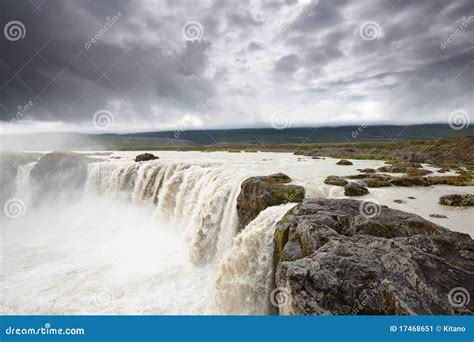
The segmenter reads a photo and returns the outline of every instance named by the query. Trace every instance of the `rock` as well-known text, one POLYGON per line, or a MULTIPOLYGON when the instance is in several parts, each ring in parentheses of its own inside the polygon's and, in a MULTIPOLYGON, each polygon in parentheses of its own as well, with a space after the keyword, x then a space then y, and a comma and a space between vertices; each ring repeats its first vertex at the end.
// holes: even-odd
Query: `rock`
POLYGON ((238 228, 240 230, 257 217, 260 212, 270 206, 278 205, 290 202, 300 202, 304 199, 305 191, 303 187, 295 185, 287 185, 285 184, 291 182, 291 178, 281 172, 273 175, 268 176, 252 177, 247 179, 242 183, 240 193, 237 200, 238 228))
POLYGON ((371 188, 378 187, 388 187, 392 186, 392 185, 389 180, 382 178, 372 177, 374 178, 368 178, 363 180, 366 185, 371 188))
POLYGON ((406 197, 409 199, 416 199, 416 197, 410 196, 406 197))
POLYGON ((376 170, 371 168, 365 168, 363 169, 358 169, 359 172, 364 173, 376 173, 376 170))
POLYGON ((401 204, 406 203, 402 200, 400 199, 396 199, 392 201, 395 203, 401 204))
POLYGON ((474 184, 471 180, 471 176, 462 175, 458 175, 460 176, 435 176, 427 177, 427 182, 428 182, 432 185, 437 185, 441 184, 445 185, 464 186, 473 186, 474 184))
POLYGON ((342 159, 335 164, 337 165, 352 165, 354 164, 350 161, 345 159, 342 159))
POLYGON ((150 153, 142 153, 144 154, 137 155, 135 159, 135 162, 139 162, 153 160, 158 159, 160 158, 150 153))
POLYGON ((470 194, 452 194, 448 195, 440 196, 439 203, 443 205, 455 206, 459 207, 460 206, 474 206, 474 195, 470 194))
POLYGON ((89 162, 100 161, 77 153, 69 152, 55 152, 46 154, 40 158, 30 171, 30 176, 33 182, 33 193, 34 201, 38 202, 46 197, 51 196, 66 195, 70 196, 77 190, 82 189, 87 178, 87 166, 89 162))
POLYGON ((325 179, 324 183, 329 185, 344 186, 349 182, 341 177, 332 175, 330 176, 329 176, 325 179))
POLYGON ((450 169, 448 168, 440 168, 442 169, 438 169, 437 172, 439 173, 443 173, 450 172, 450 169))
POLYGON ((359 183, 351 182, 344 186, 344 194, 347 196, 362 196, 368 194, 369 192, 367 188, 360 184, 359 183))
POLYGON ((426 178, 422 177, 415 177, 406 176, 402 177, 396 177, 389 182, 393 185, 398 186, 408 187, 415 186, 426 186, 430 185, 430 183, 426 178))
POLYGON ((448 219, 448 217, 444 215, 438 214, 431 214, 428 216, 435 218, 439 218, 448 219))
POLYGON ((424 169, 412 168, 408 168, 406 172, 408 176, 423 176, 432 173, 432 171, 424 169))
POLYGON ((466 302, 464 306, 450 305, 450 291, 459 286, 470 292, 470 297, 474 299, 474 241, 466 234, 453 232, 416 215, 376 205, 371 207, 365 202, 348 199, 306 199, 290 211, 279 224, 275 234, 275 286, 285 289, 291 299, 287 304, 279 308, 279 314, 302 315, 438 315, 474 314, 474 301, 466 302))
POLYGON ((384 166, 377 169, 379 172, 400 173, 405 173, 409 170, 418 169, 418 168, 422 168, 422 165, 418 163, 414 162, 398 162, 400 163, 395 163, 390 165, 384 166))

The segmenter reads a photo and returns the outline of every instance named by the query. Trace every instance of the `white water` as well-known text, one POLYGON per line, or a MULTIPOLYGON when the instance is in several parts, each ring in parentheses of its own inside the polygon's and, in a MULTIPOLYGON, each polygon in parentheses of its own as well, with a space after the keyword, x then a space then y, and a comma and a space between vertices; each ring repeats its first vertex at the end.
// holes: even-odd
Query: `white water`
MULTIPOLYGON (((345 175, 357 173, 356 168, 380 167, 383 161, 354 161, 354 166, 336 166, 333 159, 317 160, 280 153, 245 153, 155 152, 161 159, 140 164, 132 161, 137 152, 118 152, 113 155, 122 159, 113 159, 109 156, 99 156, 99 162, 88 165, 87 179, 82 196, 69 203, 51 200, 37 209, 32 202, 32 185, 29 175, 33 163, 20 166, 17 176, 15 196, 25 203, 25 216, 3 220, 1 230, 0 313, 15 314, 202 314, 210 313, 257 314, 268 313, 268 292, 271 286, 271 242, 274 224, 292 205, 266 209, 240 234, 236 236, 236 201, 242 180, 252 176, 283 172, 292 177, 295 183, 305 186, 308 197, 343 197, 342 188, 325 185, 323 181, 328 174, 345 175)), ((474 187, 439 186, 427 188, 389 188, 371 189, 371 194, 361 199, 372 199, 395 208, 415 213, 454 230, 463 231, 472 234, 472 209, 455 210, 436 204, 439 196, 449 193, 473 193, 474 187), (433 213, 446 214, 450 219, 433 219, 428 216, 433 213), (404 199, 404 204, 392 203, 395 198, 404 199), (417 197, 411 201, 408 196, 417 197)))

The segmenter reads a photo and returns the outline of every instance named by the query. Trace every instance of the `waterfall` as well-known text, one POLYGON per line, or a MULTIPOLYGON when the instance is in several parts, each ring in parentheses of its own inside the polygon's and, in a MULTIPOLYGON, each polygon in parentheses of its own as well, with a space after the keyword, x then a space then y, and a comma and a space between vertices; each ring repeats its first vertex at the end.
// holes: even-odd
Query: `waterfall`
MULTIPOLYGON (((166 314, 187 313, 202 314, 211 312, 240 314, 245 313, 263 314, 268 312, 268 295, 272 285, 273 234, 276 223, 293 204, 267 208, 237 236, 237 201, 242 181, 256 173, 241 165, 222 162, 173 160, 161 159, 139 163, 128 160, 102 159, 80 156, 81 162, 75 163, 74 154, 68 154, 67 163, 63 162, 59 171, 53 163, 43 163, 42 169, 35 171, 44 188, 35 186, 33 171, 38 162, 27 162, 18 165, 11 184, 15 195, 24 200, 27 215, 16 220, 8 220, 7 239, 29 241, 28 254, 37 255, 38 265, 31 269, 29 264, 21 266, 26 260, 20 258, 25 243, 13 244, 7 253, 8 265, 19 265, 29 274, 35 274, 37 285, 30 298, 24 297, 24 288, 14 289, 11 284, 17 283, 24 273, 9 275, 4 281, 15 301, 5 302, 6 312, 29 303, 28 313, 64 313, 65 308, 70 313, 94 314, 101 313, 161 313, 166 314), (37 192, 49 190, 53 196, 38 196, 44 205, 36 206, 30 205, 33 189, 37 192), (113 303, 106 307, 97 307, 95 297, 103 292, 109 294, 113 303), (62 201, 57 190, 66 195, 70 191, 79 191, 80 196, 71 201, 62 201), (53 259, 63 271, 45 267, 50 264, 49 256, 61 255, 61 259, 53 259), (68 274, 59 285, 54 280, 58 272, 68 274), (39 302, 39 293, 45 293, 52 300, 46 303, 39 302), (68 188, 69 181, 80 184, 79 188, 68 188), (50 188, 59 181, 62 186, 50 188), (45 247, 51 254, 41 252, 45 247), (90 277, 89 281, 83 282, 84 277, 90 277), (35 227, 34 237, 30 227, 35 227), (72 220, 79 213, 78 220, 72 220)), ((62 161, 59 153, 54 157, 62 161)))
POLYGON ((231 250, 220 266, 214 288, 214 302, 211 306, 211 310, 221 314, 245 314, 260 315, 269 313, 270 294, 272 285, 273 246, 273 240, 276 224, 295 204, 291 203, 278 206, 270 207, 261 212, 236 238, 231 250))
POLYGON ((222 254, 224 249, 231 243, 235 230, 237 220, 236 211, 236 203, 241 181, 245 178, 245 173, 236 174, 233 170, 221 164, 212 164, 208 163, 198 164, 155 161, 141 164, 130 162, 107 162, 93 163, 88 166, 88 175, 86 183, 86 191, 98 194, 105 194, 131 201, 136 205, 149 205, 153 207, 153 215, 155 219, 165 220, 182 232, 189 249, 189 255, 194 264, 200 265, 210 261, 218 252, 222 254))

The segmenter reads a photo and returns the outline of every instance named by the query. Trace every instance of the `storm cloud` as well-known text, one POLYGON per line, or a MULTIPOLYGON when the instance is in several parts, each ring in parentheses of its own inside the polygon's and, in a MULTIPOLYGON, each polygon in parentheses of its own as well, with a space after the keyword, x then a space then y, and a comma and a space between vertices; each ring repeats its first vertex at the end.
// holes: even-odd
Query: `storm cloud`
POLYGON ((246 1, 125 1, 75 0, 71 1, 5 0, 0 2, 0 22, 3 34, 0 38, 0 125, 3 131, 103 131, 94 119, 96 112, 105 111, 113 116, 107 130, 126 132, 194 128, 270 127, 273 113, 286 112, 293 127, 352 124, 389 123, 401 124, 447 122, 451 112, 460 111, 473 118, 474 61, 474 6, 471 0, 447 1, 347 0, 291 1, 276 0, 246 1))

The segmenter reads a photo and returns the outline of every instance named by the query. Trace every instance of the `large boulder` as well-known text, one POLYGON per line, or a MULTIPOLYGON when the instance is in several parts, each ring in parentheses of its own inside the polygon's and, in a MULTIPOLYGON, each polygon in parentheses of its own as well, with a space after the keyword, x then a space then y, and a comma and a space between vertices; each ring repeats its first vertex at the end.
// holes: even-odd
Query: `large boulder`
POLYGON ((237 200, 238 228, 240 230, 257 217, 260 212, 270 206, 278 205, 291 202, 300 202, 304 199, 305 191, 303 187, 295 185, 285 184, 291 182, 291 178, 286 175, 281 173, 277 173, 269 176, 252 177, 247 179, 242 183, 240 193, 237 200))
POLYGON ((352 165, 354 164, 350 161, 345 159, 342 159, 335 164, 337 165, 344 165, 344 166, 348 165, 352 165))
POLYGON ((341 177, 332 175, 326 178, 324 182, 325 184, 339 186, 344 186, 349 183, 348 182, 348 181, 341 177))
POLYGON ((460 207, 461 206, 474 206, 474 195, 470 194, 451 194, 449 195, 445 195, 440 197, 439 202, 440 204, 445 205, 460 207))
POLYGON ((144 153, 136 156, 135 161, 136 162, 141 162, 146 161, 159 159, 160 158, 150 153, 144 153))
POLYGON ((358 183, 353 182, 346 184, 344 187, 344 194, 347 196, 361 196, 365 195, 369 193, 368 189, 363 185, 358 183))
POLYGON ((466 234, 453 232, 418 216, 368 202, 363 202, 350 199, 307 199, 290 211, 279 224, 275 236, 275 284, 280 291, 287 293, 287 300, 279 308, 280 314, 309 315, 387 314, 392 315, 425 314, 474 314, 474 301, 468 301, 469 296, 474 299, 474 241, 466 234))

